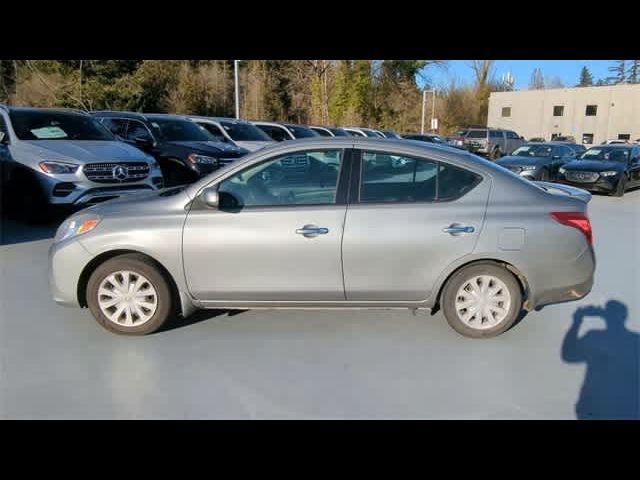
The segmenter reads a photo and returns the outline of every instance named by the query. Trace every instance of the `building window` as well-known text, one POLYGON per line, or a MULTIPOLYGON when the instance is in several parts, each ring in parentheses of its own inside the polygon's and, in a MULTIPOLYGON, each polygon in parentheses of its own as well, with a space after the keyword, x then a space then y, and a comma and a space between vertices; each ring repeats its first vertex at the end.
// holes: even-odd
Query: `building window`
POLYGON ((582 137, 582 143, 585 144, 593 144, 594 135, 591 133, 584 133, 582 137))
POLYGON ((511 107, 503 107, 502 109, 501 116, 504 117, 511 117, 511 107))
POLYGON ((630 140, 631 137, 630 134, 618 134, 618 140, 630 140))
POLYGON ((587 105, 586 108, 585 115, 588 116, 596 116, 597 114, 597 105, 587 105))
POLYGON ((564 112, 564 106, 554 106, 553 109, 553 116, 555 117, 559 117, 563 116, 564 112))

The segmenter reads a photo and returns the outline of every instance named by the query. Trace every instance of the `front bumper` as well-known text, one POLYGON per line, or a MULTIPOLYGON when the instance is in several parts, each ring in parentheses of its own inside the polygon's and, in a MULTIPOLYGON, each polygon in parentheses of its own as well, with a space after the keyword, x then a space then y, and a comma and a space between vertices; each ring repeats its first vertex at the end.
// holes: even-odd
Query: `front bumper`
POLYGON ((78 292, 78 283, 83 270, 90 261, 92 257, 76 238, 70 238, 70 239, 57 243, 52 244, 49 250, 49 271, 48 271, 50 291, 54 301, 59 304, 66 306, 79 306, 78 292))
POLYGON ((588 183, 569 181, 564 176, 560 176, 557 180, 557 182, 590 191, 595 192, 610 193, 616 190, 619 180, 619 176, 609 177, 599 177, 597 181, 588 183))

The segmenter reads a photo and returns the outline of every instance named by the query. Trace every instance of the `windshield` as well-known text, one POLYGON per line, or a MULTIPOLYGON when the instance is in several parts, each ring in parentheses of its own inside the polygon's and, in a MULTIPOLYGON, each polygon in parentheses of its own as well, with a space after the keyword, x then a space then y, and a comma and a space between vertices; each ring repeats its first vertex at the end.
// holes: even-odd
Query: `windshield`
POLYGON ((215 141, 217 140, 202 127, 191 121, 178 119, 151 119, 150 123, 156 132, 159 132, 161 137, 166 141, 215 141))
POLYGON ((220 121, 220 123, 232 140, 237 141, 256 141, 271 142, 272 140, 268 135, 254 125, 246 123, 224 121, 220 121))
POLYGON ((116 138, 93 118, 79 113, 46 111, 18 111, 9 112, 10 117, 16 136, 21 140, 93 140, 112 141, 116 138))
POLYGON ((379 138, 380 136, 376 133, 374 131, 368 130, 364 130, 363 128, 363 131, 366 135, 367 137, 374 138, 379 138))
POLYGON ((476 139, 482 138, 486 138, 487 136, 487 131, 485 130, 472 130, 467 132, 466 138, 478 138, 476 139))
POLYGON ((457 137, 463 137, 467 135, 468 130, 463 129, 461 130, 456 131, 453 135, 457 137))
POLYGON ((515 150, 512 155, 516 156, 525 157, 551 157, 552 155, 553 147, 548 145, 524 145, 515 150))
POLYGON ((321 136, 309 128, 300 126, 290 125, 286 125, 286 128, 293 134, 295 138, 301 138, 316 137, 321 136))
POLYGON ((592 148, 583 153, 579 158, 582 160, 595 160, 612 161, 625 162, 629 159, 630 149, 621 148, 617 148, 592 148))

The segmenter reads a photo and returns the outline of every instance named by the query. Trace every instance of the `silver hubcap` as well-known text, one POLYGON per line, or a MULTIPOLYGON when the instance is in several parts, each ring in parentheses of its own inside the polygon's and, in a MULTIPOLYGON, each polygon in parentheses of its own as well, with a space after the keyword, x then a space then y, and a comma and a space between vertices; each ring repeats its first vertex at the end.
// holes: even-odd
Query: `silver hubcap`
POLYGON ((156 290, 148 279, 136 272, 126 271, 117 271, 108 276, 101 282, 98 292, 98 304, 103 314, 112 322, 120 326, 131 327, 136 327, 145 323, 150 320, 157 310, 158 300, 156 290))
POLYGON ((475 329, 485 329, 492 328, 500 324, 507 316, 510 309, 511 299, 510 292, 504 283, 496 277, 488 275, 480 275, 472 278, 465 282, 457 292, 455 306, 458 317, 466 326, 475 329))

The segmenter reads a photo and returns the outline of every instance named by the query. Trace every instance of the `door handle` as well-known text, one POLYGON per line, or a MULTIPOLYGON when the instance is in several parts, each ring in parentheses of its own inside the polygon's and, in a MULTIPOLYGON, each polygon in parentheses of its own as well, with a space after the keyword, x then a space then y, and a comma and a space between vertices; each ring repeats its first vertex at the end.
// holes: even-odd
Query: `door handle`
POLYGON ((301 228, 295 230, 296 234, 302 235, 306 237, 314 237, 318 235, 323 235, 328 233, 330 229, 322 227, 318 227, 314 225, 306 225, 301 228))
POLYGON ((464 233, 473 233, 476 229, 472 226, 465 226, 457 224, 453 224, 443 229, 443 232, 448 233, 452 235, 458 235, 464 233))

